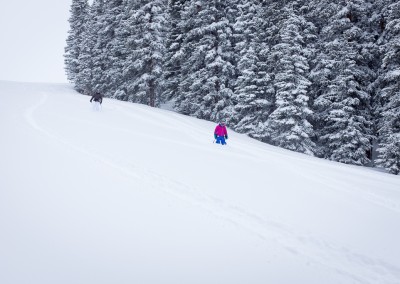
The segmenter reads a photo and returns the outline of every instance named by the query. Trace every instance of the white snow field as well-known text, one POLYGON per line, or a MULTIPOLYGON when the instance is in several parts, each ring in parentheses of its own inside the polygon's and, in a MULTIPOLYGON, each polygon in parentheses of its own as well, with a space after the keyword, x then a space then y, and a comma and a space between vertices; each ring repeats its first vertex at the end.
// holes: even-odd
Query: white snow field
POLYGON ((0 89, 0 284, 102 284, 201 284, 375 284, 400 284, 400 177, 367 168, 345 165, 288 151, 262 143, 229 130, 228 146, 213 144, 214 123, 185 116, 165 110, 105 98, 101 112, 93 112, 88 98, 73 91, 70 85, 19 83, 1 81, 0 89))

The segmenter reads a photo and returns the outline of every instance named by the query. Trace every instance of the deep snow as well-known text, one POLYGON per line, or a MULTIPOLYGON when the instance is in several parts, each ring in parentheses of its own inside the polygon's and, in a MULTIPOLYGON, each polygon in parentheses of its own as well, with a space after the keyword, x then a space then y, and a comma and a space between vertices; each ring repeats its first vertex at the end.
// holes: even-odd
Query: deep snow
POLYGON ((315 158, 270 146, 229 130, 228 147, 213 144, 213 123, 146 106, 105 99, 101 112, 93 112, 88 97, 78 94, 67 84, 32 84, 0 81, 0 284, 120 283, 248 284, 295 284, 400 283, 400 177, 367 168, 345 165, 315 158))

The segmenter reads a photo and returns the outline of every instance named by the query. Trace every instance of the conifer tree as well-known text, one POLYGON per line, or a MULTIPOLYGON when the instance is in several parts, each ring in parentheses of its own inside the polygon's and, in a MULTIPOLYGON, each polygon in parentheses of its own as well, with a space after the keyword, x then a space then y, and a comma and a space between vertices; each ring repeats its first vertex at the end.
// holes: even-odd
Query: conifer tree
POLYGON ((314 131, 312 126, 309 121, 312 114, 308 104, 309 98, 307 90, 311 83, 307 78, 309 68, 307 54, 311 52, 305 44, 306 33, 312 32, 311 23, 309 23, 301 16, 297 16, 292 7, 285 9, 288 18, 282 22, 281 29, 278 34, 279 38, 279 42, 271 49, 271 55, 276 63, 276 72, 274 80, 274 85, 276 92, 276 107, 268 118, 268 123, 271 140, 273 144, 287 149, 312 155, 314 155, 315 145, 313 141, 314 131))
POLYGON ((142 0, 140 1, 129 1, 128 12, 127 18, 123 20, 122 27, 125 33, 126 48, 129 52, 124 52, 124 61, 122 65, 123 79, 122 93, 125 97, 125 100, 149 105, 153 107, 159 105, 161 96, 163 89, 163 70, 165 49, 166 1, 162 0, 142 0))
POLYGON ((318 95, 314 102, 317 124, 317 133, 323 157, 345 163, 361 165, 367 165, 370 161, 367 153, 371 150, 372 140, 371 96, 368 90, 368 84, 372 81, 369 77, 369 70, 365 67, 364 58, 360 51, 364 33, 357 25, 362 13, 362 3, 358 2, 350 3, 333 3, 323 8, 328 24, 320 29, 320 43, 316 60, 317 64, 313 70, 313 75, 322 80, 315 80, 319 86, 314 88, 318 95))
POLYGON ((128 101, 129 99, 129 94, 127 88, 127 82, 132 78, 130 73, 125 67, 127 66, 128 58, 134 49, 134 47, 129 39, 131 36, 135 27, 129 24, 129 19, 131 15, 132 7, 134 5, 134 1, 128 0, 122 0, 120 12, 115 18, 117 23, 114 32, 114 38, 112 42, 111 49, 112 58, 114 59, 110 74, 113 74, 115 87, 112 94, 112 97, 119 100, 128 101))
POLYGON ((179 86, 182 79, 182 75, 181 66, 183 62, 182 42, 183 38, 182 21, 181 16, 184 6, 185 0, 169 0, 168 2, 167 15, 168 19, 167 23, 165 44, 166 46, 164 65, 164 73, 163 77, 164 83, 163 100, 172 100, 179 92, 179 86))
POLYGON ((379 144, 377 164, 386 169, 391 173, 396 174, 400 174, 400 21, 399 17, 400 13, 400 3, 394 1, 388 8, 388 16, 386 28, 386 34, 385 55, 383 62, 384 75, 383 80, 385 87, 383 87, 380 94, 382 104, 379 110, 380 115, 379 126, 379 144))
POLYGON ((263 15, 263 8, 260 2, 254 1, 243 0, 238 3, 239 12, 234 26, 235 42, 235 52, 238 56, 237 63, 237 76, 233 98, 234 104, 234 111, 229 120, 236 131, 242 132, 261 139, 265 130, 263 126, 272 110, 272 104, 274 92, 271 78, 267 72, 267 60, 268 47, 263 35, 266 24, 263 15))
POLYGON ((211 1, 201 0, 196 1, 195 0, 186 1, 184 9, 182 13, 182 30, 184 33, 184 38, 182 44, 183 58, 182 71, 182 80, 179 87, 180 92, 176 97, 176 109, 180 112, 201 118, 215 121, 227 117, 229 112, 227 110, 232 104, 232 100, 235 71, 233 49, 231 41, 232 25, 229 21, 229 5, 228 1, 216 0, 211 1))
MULTIPOLYGON (((83 40, 83 34, 85 30, 85 23, 88 18, 88 13, 89 5, 87 0, 73 0, 71 5, 69 22, 70 26, 70 30, 68 32, 68 36, 66 41, 65 54, 64 53, 65 60, 64 60, 67 77, 70 82, 75 82, 76 76, 80 73, 81 69, 79 62, 79 58, 81 51, 81 44, 83 40)), ((79 85, 74 87, 80 92, 83 92, 79 85)))
POLYGON ((80 72, 76 76, 75 81, 75 85, 85 93, 89 95, 93 94, 95 91, 93 84, 95 72, 99 72, 96 67, 97 63, 94 59, 101 51, 97 49, 97 39, 99 31, 98 19, 103 13, 104 5, 102 0, 94 0, 92 4, 89 9, 88 17, 85 23, 84 28, 83 39, 80 46, 81 52, 79 56, 80 72))
POLYGON ((91 6, 90 15, 90 20, 88 23, 89 28, 88 28, 86 36, 86 43, 85 50, 88 50, 84 54, 84 61, 88 62, 87 66, 88 70, 84 72, 91 77, 89 78, 90 92, 99 92, 104 95, 105 93, 101 83, 102 83, 103 74, 105 67, 103 58, 105 50, 104 44, 101 40, 101 32, 103 28, 103 19, 106 7, 105 6, 105 0, 94 0, 91 6))
POLYGON ((96 46, 93 60, 96 62, 95 71, 93 74, 93 82, 92 84, 97 91, 108 97, 112 97, 116 91, 119 82, 118 58, 116 58, 116 51, 114 47, 116 44, 116 29, 118 28, 119 22, 117 21, 118 17, 122 12, 122 0, 109 0, 103 2, 104 8, 101 14, 97 18, 96 29, 98 33, 97 35, 96 46))

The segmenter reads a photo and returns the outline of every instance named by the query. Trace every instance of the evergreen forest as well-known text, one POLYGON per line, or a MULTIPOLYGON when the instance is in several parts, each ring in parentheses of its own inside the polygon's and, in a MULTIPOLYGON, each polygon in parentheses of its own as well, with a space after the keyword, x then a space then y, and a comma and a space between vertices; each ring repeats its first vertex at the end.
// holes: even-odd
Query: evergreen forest
POLYGON ((69 22, 70 28, 66 42, 64 59, 67 78, 78 92, 89 95, 98 92, 106 97, 156 107, 169 103, 179 113, 211 121, 225 121, 230 128, 264 142, 294 151, 347 164, 382 168, 393 174, 400 174, 400 1, 394 0, 121 0, 72 0, 69 22))

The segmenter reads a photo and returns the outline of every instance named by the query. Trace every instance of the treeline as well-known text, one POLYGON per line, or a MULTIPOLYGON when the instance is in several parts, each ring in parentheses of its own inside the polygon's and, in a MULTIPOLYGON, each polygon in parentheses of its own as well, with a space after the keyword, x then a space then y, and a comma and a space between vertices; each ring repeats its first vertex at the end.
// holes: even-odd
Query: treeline
POLYGON ((400 2, 396 0, 301 0, 297 1, 263 0, 94 0, 90 6, 87 0, 73 0, 71 5, 70 28, 65 51, 65 65, 68 78, 80 93, 100 92, 107 97, 158 107, 162 102, 171 101, 177 112, 213 121, 225 120, 231 128, 267 143, 295 151, 348 164, 381 167, 394 174, 400 173, 400 2))

